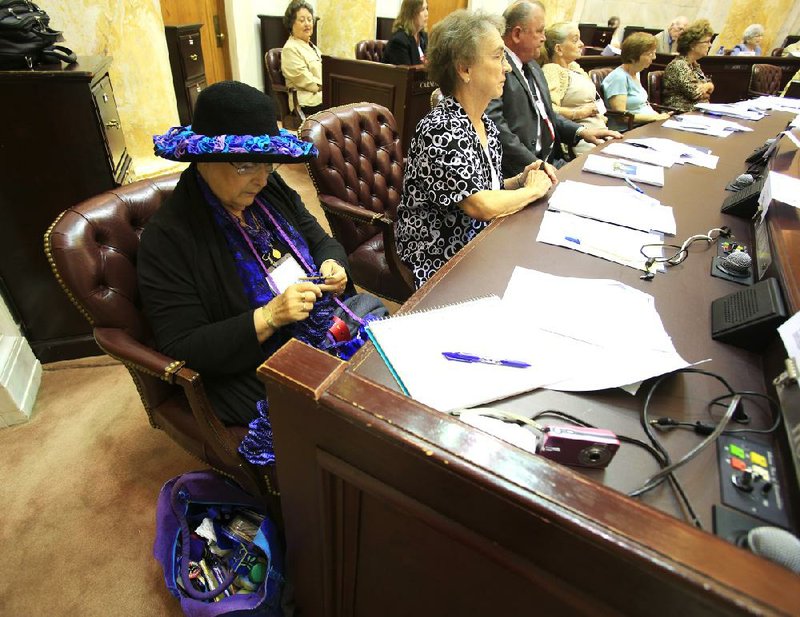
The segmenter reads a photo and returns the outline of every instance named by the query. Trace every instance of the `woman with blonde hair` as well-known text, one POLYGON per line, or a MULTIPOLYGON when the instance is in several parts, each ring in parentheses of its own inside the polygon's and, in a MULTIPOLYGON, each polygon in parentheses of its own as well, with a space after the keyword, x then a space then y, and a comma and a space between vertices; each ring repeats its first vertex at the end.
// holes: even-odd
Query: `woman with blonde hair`
MULTIPOLYGON (((605 105, 598 95, 595 87, 589 76, 576 62, 582 54, 584 47, 577 24, 570 22, 560 22, 547 29, 545 46, 550 62, 542 67, 548 86, 554 110, 568 119, 591 128, 606 128, 605 105)), ((575 154, 582 154, 595 147, 582 139, 574 148, 575 154)))
POLYGON ((399 14, 393 25, 393 33, 386 46, 381 60, 385 63, 399 65, 416 65, 424 63, 428 38, 425 29, 428 17, 428 7, 427 0, 403 0, 399 14))

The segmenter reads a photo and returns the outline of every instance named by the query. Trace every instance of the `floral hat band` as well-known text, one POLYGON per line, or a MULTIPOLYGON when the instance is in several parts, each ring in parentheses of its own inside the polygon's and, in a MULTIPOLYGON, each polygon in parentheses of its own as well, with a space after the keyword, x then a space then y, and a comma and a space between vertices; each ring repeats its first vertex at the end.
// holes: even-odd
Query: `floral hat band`
POLYGON ((303 141, 284 129, 279 129, 273 100, 261 91, 246 84, 234 81, 223 81, 211 85, 200 93, 195 106, 192 125, 184 127, 173 127, 164 134, 153 136, 155 154, 166 159, 183 162, 254 162, 291 163, 302 162, 318 155, 317 151, 313 144, 303 141))
POLYGON ((170 128, 165 134, 153 136, 155 154, 166 159, 183 162, 193 161, 208 162, 241 162, 250 161, 254 162, 293 163, 305 161, 317 155, 317 148, 311 143, 302 141, 285 129, 280 129, 278 135, 223 135, 209 136, 196 134, 191 126, 170 128))

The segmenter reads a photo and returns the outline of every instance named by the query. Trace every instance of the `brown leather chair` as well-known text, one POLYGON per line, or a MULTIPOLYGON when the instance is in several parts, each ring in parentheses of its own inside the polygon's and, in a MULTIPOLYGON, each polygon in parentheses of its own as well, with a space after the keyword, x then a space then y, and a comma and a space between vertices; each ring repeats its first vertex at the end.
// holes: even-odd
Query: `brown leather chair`
POLYGON ((678 113, 681 111, 675 108, 667 106, 663 104, 663 82, 664 70, 650 70, 647 75, 647 86, 648 98, 651 105, 655 110, 664 112, 669 111, 678 113))
POLYGON ((281 60, 282 48, 274 48, 267 51, 265 55, 265 63, 273 94, 278 106, 283 127, 289 130, 296 130, 305 119, 305 115, 300 107, 296 90, 287 87, 281 68, 281 60), (292 105, 288 104, 291 97, 292 105))
POLYGON ((355 58, 359 60, 364 60, 376 62, 381 62, 386 45, 388 41, 386 40, 362 40, 357 43, 355 47, 355 58))
POLYGON ((307 166, 335 238, 341 242, 347 252, 354 283, 371 292, 396 302, 404 302, 414 290, 411 274, 399 259, 396 250, 394 228, 403 180, 403 158, 399 136, 394 117, 387 108, 372 103, 356 103, 321 112, 307 118, 300 130, 301 139, 314 143, 320 155, 309 161, 307 166))
POLYGON ((776 95, 780 92, 781 88, 782 71, 779 66, 768 64, 753 64, 751 70, 751 75, 748 93, 749 97, 776 95))
POLYGON ((251 465, 236 450, 248 427, 225 427, 216 416, 205 393, 200 375, 187 367, 178 359, 171 358, 155 350, 152 335, 140 307, 137 281, 136 260, 141 232, 150 218, 172 193, 180 175, 174 174, 155 179, 140 181, 102 193, 63 212, 45 233, 44 244, 47 257, 55 276, 71 300, 92 325, 95 341, 106 353, 122 362, 130 372, 152 427, 163 430, 186 451, 237 482, 251 494, 262 497, 276 520, 280 520, 277 487, 271 466, 269 479, 259 467, 251 465))
POLYGON ((770 55, 774 57, 781 57, 783 54, 784 47, 778 47, 773 49, 772 50, 770 54, 770 55))
MULTIPOLYGON (((588 70, 588 74, 596 88, 598 94, 608 107, 602 84, 602 81, 613 71, 615 67, 600 67, 588 70)), ((627 124, 627 130, 632 129, 634 124, 634 115, 629 112, 614 111, 608 108, 605 115, 610 118, 615 117, 621 122, 627 124)))

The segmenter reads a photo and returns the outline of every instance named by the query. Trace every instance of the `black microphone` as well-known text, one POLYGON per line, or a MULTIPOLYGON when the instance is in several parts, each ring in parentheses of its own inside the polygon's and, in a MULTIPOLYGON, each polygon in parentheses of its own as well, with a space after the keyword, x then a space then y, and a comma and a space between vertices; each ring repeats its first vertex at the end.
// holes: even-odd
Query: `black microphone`
POLYGON ((722 256, 717 260, 716 267, 723 272, 733 277, 744 278, 749 276, 752 265, 752 259, 750 255, 743 251, 734 251, 726 255, 722 256))
POLYGON ((797 574, 800 574, 800 540, 790 532, 777 527, 764 526, 754 528, 738 537, 736 544, 748 549, 755 554, 775 562, 797 574))
POLYGON ((751 185, 755 181, 754 176, 750 173, 743 173, 727 185, 726 190, 733 191, 738 191, 747 186, 751 185))

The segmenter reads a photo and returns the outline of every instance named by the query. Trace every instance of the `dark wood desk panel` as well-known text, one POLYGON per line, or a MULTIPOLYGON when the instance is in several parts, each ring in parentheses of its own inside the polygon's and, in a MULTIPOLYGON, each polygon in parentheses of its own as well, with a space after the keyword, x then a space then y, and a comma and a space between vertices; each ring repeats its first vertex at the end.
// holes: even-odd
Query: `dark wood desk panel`
MULTIPOLYGON (((781 90, 800 67, 800 58, 784 58, 768 56, 722 56, 710 55, 700 59, 700 64, 706 76, 710 77, 716 87, 712 95, 712 102, 717 103, 735 102, 749 98, 748 93, 751 72, 753 64, 772 64, 780 67, 783 73, 781 83, 781 90)), ((662 56, 658 56, 655 64, 662 64, 662 56)))
POLYGON ((430 95, 437 85, 427 79, 427 73, 422 66, 399 66, 360 60, 339 58, 323 55, 323 103, 326 108, 360 102, 373 102, 387 107, 394 115, 401 138, 402 152, 406 154, 417 123, 430 111, 430 95))
MULTIPOLYGON (((710 301, 741 289, 740 285, 709 275, 716 246, 693 246, 686 261, 656 276, 652 282, 641 281, 640 271, 560 247, 535 242, 545 207, 544 201, 490 226, 454 258, 400 309, 404 311, 429 308, 491 293, 502 295, 515 265, 559 275, 614 279, 654 296, 659 314, 679 353, 689 362, 713 360, 701 366, 730 380, 735 388, 765 391, 759 356, 710 339, 710 301)), ((642 185, 646 193, 674 208, 677 226, 676 243, 724 224, 730 226, 739 240, 750 243, 749 222, 719 213, 727 182, 745 169, 744 156, 783 128, 791 114, 777 113, 751 125, 757 130, 751 133, 738 133, 722 139, 671 130, 653 124, 636 129, 630 136, 663 136, 710 148, 721 158, 716 171, 687 165, 665 169, 665 188, 642 185)), ((617 390, 594 393, 560 393, 542 390, 502 401, 498 407, 530 416, 539 411, 553 408, 577 415, 592 423, 626 435, 643 437, 638 421, 644 392, 635 397, 617 390)), ((707 420, 706 402, 724 391, 713 379, 679 374, 660 387, 654 401, 653 416, 669 415, 690 421, 707 420)), ((708 448, 692 463, 678 472, 706 529, 711 529, 711 505, 719 500, 717 483, 709 492, 708 468, 717 470, 715 448, 708 448)), ((655 468, 655 461, 633 448, 627 448, 623 456, 618 455, 606 471, 592 471, 587 474, 614 488, 627 491, 639 485, 655 468)), ((377 353, 365 351, 355 372, 393 389, 398 389, 377 353)), ((620 185, 620 180, 582 172, 582 157, 558 171, 561 178, 603 185, 620 185)), ((683 515, 670 490, 663 487, 644 496, 642 500, 679 518, 683 515)), ((683 430, 663 434, 665 444, 673 454, 687 451, 697 440, 696 436, 683 430)))
POLYGON ((361 377, 343 363, 296 341, 290 341, 258 370, 268 389, 286 528, 288 574, 295 583, 298 607, 308 615, 439 615, 443 617, 490 615, 683 615, 798 614, 799 579, 790 572, 758 558, 542 458, 532 456, 492 436, 361 377))

